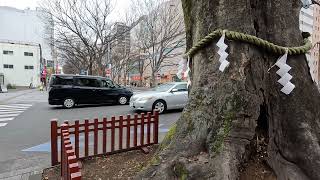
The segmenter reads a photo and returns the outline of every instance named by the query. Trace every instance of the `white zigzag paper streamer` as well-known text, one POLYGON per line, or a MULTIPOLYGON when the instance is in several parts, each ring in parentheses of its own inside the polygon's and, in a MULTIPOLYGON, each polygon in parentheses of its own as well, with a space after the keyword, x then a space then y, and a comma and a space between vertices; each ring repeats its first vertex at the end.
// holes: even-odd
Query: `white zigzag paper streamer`
POLYGON ((275 65, 279 67, 279 69, 276 73, 281 77, 278 81, 283 87, 281 90, 281 92, 285 93, 287 95, 291 93, 295 87, 296 86, 289 81, 293 78, 292 77, 288 72, 292 69, 291 68, 287 63, 286 64, 287 58, 288 53, 286 52, 283 56, 279 58, 275 65))
POLYGON ((190 61, 190 57, 188 57, 187 66, 187 72, 186 70, 185 75, 187 78, 187 86, 188 88, 191 84, 191 81, 189 73, 191 72, 190 66, 189 65, 190 61))
POLYGON ((219 49, 217 53, 220 55, 219 62, 221 63, 219 69, 221 72, 225 72, 223 71, 231 64, 229 63, 231 62, 227 61, 228 53, 227 54, 226 49, 229 47, 225 44, 224 39, 225 41, 225 32, 223 32, 223 34, 220 39, 217 43, 216 45, 220 48, 219 49))

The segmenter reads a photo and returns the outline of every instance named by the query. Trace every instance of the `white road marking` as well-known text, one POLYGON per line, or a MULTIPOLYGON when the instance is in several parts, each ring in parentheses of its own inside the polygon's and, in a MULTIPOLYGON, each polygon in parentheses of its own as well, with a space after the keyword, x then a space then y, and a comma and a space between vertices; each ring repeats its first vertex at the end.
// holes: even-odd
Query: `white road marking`
POLYGON ((7 108, 16 109, 27 109, 31 106, 1 106, 0 104, 0 109, 9 109, 7 108))
POLYGON ((0 123, 0 127, 6 126, 8 123, 0 123))
POLYGON ((17 109, 12 110, 6 109, 8 110, 1 110, 0 108, 0 113, 13 112, 24 112, 24 111, 20 109, 16 110, 17 109))
POLYGON ((0 122, 3 121, 10 121, 14 119, 15 118, 0 118, 0 122))
MULTIPOLYGON (((13 106, 26 106, 30 107, 33 105, 31 104, 9 104, 10 107, 10 105, 13 106)), ((2 105, 9 106, 7 104, 0 104, 0 106, 2 105)))
POLYGON ((27 108, 0 108, 0 110, 6 111, 4 110, 9 111, 21 111, 29 109, 27 108))
POLYGON ((4 122, 4 123, 0 123, 0 127, 3 127, 7 125, 9 123, 5 123, 7 121, 11 121, 15 119, 15 117, 19 116, 22 113, 26 110, 30 108, 33 105, 31 104, 13 104, 3 105, 4 104, 0 105, 0 122, 4 122))
POLYGON ((18 114, 3 114, 5 115, 1 114, 0 113, 0 118, 3 117, 14 117, 20 115, 18 114))
POLYGON ((21 113, 25 111, 0 111, 0 114, 10 114, 21 113))

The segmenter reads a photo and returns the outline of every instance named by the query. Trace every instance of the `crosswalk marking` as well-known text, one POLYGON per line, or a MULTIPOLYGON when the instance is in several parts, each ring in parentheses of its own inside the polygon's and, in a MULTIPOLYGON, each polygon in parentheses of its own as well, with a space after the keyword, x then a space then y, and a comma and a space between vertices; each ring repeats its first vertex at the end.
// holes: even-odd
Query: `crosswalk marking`
POLYGON ((18 114, 23 112, 25 111, 9 111, 1 112, 0 110, 0 114, 5 114, 3 113, 8 114, 18 114))
POLYGON ((32 104, 1 104, 0 107, 0 127, 3 127, 7 125, 8 123, 8 121, 12 121, 13 120, 22 113, 26 110, 32 106, 32 104))
POLYGON ((11 118, 2 118, 1 117, 0 122, 3 121, 10 121, 14 119, 13 117, 11 118))
POLYGON ((0 114, 0 118, 3 117, 14 117, 20 115, 18 114, 0 114))
POLYGON ((8 123, 0 123, 0 127, 6 126, 8 123))
POLYGON ((20 113, 25 111, 20 110, 17 110, 13 109, 14 110, 0 110, 0 113, 13 112, 20 113))
POLYGON ((4 104, 0 104, 0 106, 17 106, 24 107, 22 106, 30 107, 33 105, 31 104, 9 104, 11 105, 4 104))
POLYGON ((30 107, 28 106, 1 106, 0 104, 0 109, 6 109, 10 108, 19 109, 26 109, 30 107))

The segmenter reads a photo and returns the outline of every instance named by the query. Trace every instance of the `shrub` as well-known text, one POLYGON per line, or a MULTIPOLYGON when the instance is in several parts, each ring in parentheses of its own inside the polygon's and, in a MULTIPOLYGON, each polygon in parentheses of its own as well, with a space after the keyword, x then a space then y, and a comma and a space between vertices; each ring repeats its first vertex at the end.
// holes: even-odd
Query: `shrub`
POLYGON ((7 89, 16 89, 16 86, 13 84, 9 84, 11 83, 7 84, 7 89))

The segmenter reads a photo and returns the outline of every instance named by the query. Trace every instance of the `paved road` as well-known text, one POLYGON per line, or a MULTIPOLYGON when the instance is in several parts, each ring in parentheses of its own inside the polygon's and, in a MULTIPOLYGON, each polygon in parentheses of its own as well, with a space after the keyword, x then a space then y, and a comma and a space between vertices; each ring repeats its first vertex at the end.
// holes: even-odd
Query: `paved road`
MULTIPOLYGON (((133 114, 129 106, 112 106, 108 105, 102 106, 83 106, 72 109, 63 109, 59 107, 51 106, 47 105, 47 93, 34 90, 28 90, 21 92, 15 92, 12 94, 0 94, 0 175, 0 179, 28 179, 28 176, 33 173, 37 173, 44 167, 50 166, 50 150, 48 145, 50 140, 50 119, 57 119, 61 122, 65 120, 82 120, 86 118, 91 119, 95 118, 110 117, 113 115, 120 115, 133 114)), ((162 136, 179 117, 181 113, 180 111, 173 111, 160 116, 160 120, 162 136)))

